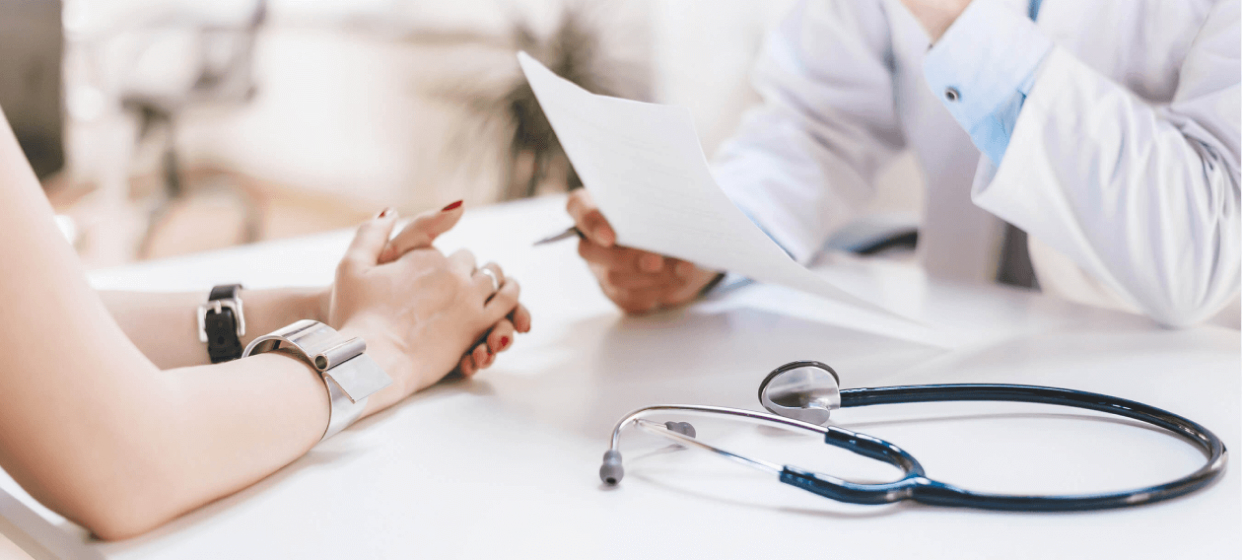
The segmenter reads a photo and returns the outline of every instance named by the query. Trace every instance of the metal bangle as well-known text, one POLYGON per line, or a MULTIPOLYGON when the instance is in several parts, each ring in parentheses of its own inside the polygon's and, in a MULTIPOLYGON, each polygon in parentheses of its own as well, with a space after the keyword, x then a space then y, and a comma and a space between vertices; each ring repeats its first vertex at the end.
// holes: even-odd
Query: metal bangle
POLYGON ((343 430, 359 418, 365 409, 368 397, 391 384, 392 380, 365 352, 367 343, 361 338, 346 339, 334 329, 318 321, 301 320, 255 339, 246 348, 241 357, 279 350, 286 351, 310 364, 319 374, 327 389, 330 401, 329 421, 320 441, 343 430))

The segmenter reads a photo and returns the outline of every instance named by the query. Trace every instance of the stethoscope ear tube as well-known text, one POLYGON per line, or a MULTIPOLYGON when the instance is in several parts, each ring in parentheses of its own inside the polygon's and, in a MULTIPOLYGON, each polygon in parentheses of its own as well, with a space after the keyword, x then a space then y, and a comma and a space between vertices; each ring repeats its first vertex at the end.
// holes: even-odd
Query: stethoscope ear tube
POLYGON ((852 389, 841 391, 841 408, 886 404, 956 401, 1014 401, 1076 407, 1127 417, 1163 428, 1196 445, 1207 456, 1207 462, 1194 473, 1164 484, 1126 491, 1091 494, 1044 496, 1006 495, 973 492, 927 478, 921 465, 905 451, 883 440, 837 427, 829 427, 824 435, 824 443, 892 464, 904 470, 905 476, 899 481, 882 484, 858 484, 786 466, 779 476, 782 482, 843 502, 861 504, 884 504, 910 499, 929 505, 1015 511, 1075 511, 1117 508, 1158 502, 1191 493, 1215 482, 1225 471, 1227 452, 1221 440, 1208 429, 1184 417, 1138 402, 1100 394, 1050 387, 998 384, 946 384, 852 389))

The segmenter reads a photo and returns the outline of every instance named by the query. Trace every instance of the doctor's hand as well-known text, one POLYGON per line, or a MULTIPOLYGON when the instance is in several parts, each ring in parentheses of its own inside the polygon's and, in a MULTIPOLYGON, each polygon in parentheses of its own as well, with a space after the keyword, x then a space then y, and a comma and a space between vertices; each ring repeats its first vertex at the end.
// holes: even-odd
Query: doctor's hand
POLYGON ((694 300, 720 273, 699 268, 692 263, 649 252, 616 245, 616 236, 611 226, 600 212, 584 189, 578 189, 570 193, 566 208, 584 237, 579 242, 579 253, 588 263, 606 296, 627 313, 639 314, 684 304, 694 300))

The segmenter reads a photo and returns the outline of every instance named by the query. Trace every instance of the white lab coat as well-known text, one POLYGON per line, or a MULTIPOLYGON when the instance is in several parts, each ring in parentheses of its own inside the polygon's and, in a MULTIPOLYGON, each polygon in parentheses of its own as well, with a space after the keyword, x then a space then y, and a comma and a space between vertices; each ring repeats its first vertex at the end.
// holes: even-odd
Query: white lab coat
MULTIPOLYGON (((723 145, 713 165, 716 178, 731 198, 799 259, 810 258, 830 235, 857 216, 872 193, 877 173, 900 151, 912 149, 921 167, 927 190, 919 243, 920 258, 930 274, 957 280, 990 281, 995 275, 1004 219, 1028 231, 1036 273, 1044 290, 1074 299, 1140 311, 1167 325, 1189 325, 1210 317, 1237 297, 1242 259, 1242 218, 1239 214, 1240 45, 1239 0, 1044 0, 1036 24, 1056 44, 1041 66, 998 170, 980 153, 924 80, 922 63, 929 37, 898 0, 809 0, 800 4, 769 40, 753 78, 765 102, 746 117, 737 135, 723 145)), ((1028 0, 974 0, 1006 1, 1025 13, 1028 0)))

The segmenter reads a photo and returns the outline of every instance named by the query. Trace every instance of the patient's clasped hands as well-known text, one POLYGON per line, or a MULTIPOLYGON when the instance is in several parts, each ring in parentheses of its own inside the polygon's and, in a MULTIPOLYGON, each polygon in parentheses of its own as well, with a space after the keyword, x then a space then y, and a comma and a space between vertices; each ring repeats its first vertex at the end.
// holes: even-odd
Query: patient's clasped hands
POLYGON ((361 225, 337 268, 334 283, 326 293, 324 315, 327 323, 347 336, 359 336, 367 342, 368 352, 393 379, 393 385, 375 394, 368 403, 366 414, 381 410, 419 390, 428 387, 456 369, 467 376, 493 364, 496 354, 511 348, 516 333, 530 331, 531 313, 518 302, 519 285, 492 262, 484 265, 492 274, 481 273, 470 251, 461 250, 447 256, 431 246, 435 238, 455 225, 464 212, 458 202, 443 209, 419 215, 390 241, 397 219, 395 211, 387 210, 361 225))

